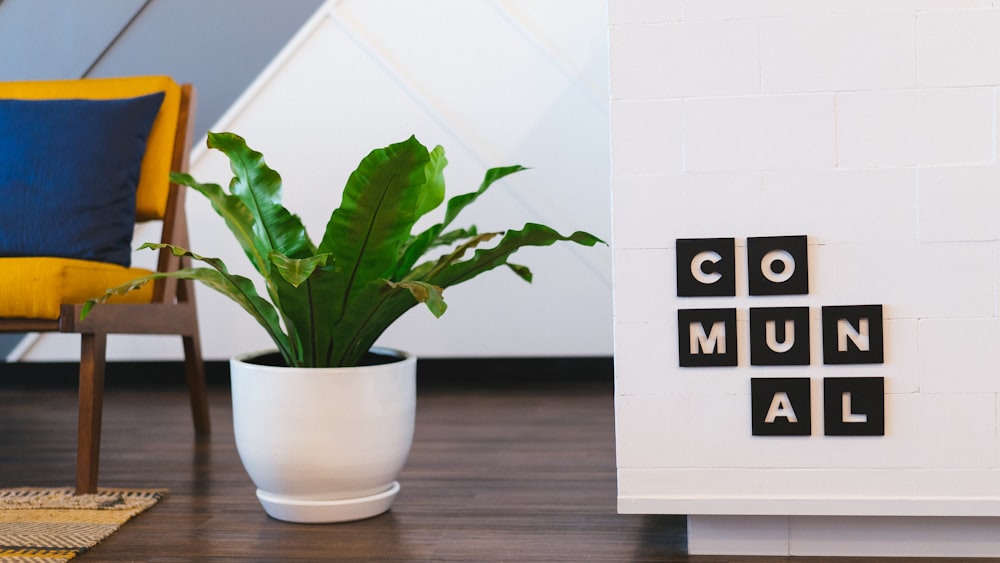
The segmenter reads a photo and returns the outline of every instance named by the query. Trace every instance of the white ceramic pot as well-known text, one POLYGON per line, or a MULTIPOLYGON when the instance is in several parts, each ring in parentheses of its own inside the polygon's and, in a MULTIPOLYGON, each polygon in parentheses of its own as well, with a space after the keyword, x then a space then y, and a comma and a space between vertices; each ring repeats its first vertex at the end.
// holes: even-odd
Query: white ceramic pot
POLYGON ((246 470, 257 488, 257 497, 269 515, 280 520, 305 523, 326 523, 356 520, 387 512, 400 488, 396 480, 408 456, 413 437, 416 395, 416 357, 396 351, 376 348, 371 351, 396 357, 397 361, 379 365, 345 368, 292 368, 267 366, 247 362, 262 353, 242 355, 230 361, 236 447, 246 470))

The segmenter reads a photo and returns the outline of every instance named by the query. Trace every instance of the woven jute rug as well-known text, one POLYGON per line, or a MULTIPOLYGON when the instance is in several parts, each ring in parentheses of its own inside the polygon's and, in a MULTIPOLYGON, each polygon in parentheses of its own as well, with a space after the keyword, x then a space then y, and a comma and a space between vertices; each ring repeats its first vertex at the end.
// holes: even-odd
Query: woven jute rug
POLYGON ((40 563, 66 561, 87 550, 109 536, 131 518, 147 509, 166 496, 166 490, 117 490, 101 489, 95 494, 75 496, 72 489, 50 488, 19 488, 15 489, 0 489, 0 563, 21 562, 40 563))

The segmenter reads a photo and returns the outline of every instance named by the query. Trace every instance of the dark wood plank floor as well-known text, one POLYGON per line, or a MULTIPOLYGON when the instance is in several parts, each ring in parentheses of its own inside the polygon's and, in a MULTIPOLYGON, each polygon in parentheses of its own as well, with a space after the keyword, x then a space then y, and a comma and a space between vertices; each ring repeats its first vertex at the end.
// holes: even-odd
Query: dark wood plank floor
MULTIPOLYGON (((787 558, 687 557, 684 517, 620 515, 616 513, 613 394, 610 382, 562 383, 558 385, 507 386, 495 388, 420 387, 415 442, 401 480, 402 490, 390 513, 369 520, 335 525, 296 525, 269 519, 260 507, 234 448, 228 388, 214 385, 210 392, 214 433, 209 439, 194 439, 184 388, 177 386, 129 388, 109 387, 106 399, 101 471, 101 486, 169 489, 170 496, 81 557, 80 561, 658 561, 792 561, 787 558)), ((67 387, 5 386, 0 377, 0 487, 72 485, 75 433, 75 392, 67 387)))

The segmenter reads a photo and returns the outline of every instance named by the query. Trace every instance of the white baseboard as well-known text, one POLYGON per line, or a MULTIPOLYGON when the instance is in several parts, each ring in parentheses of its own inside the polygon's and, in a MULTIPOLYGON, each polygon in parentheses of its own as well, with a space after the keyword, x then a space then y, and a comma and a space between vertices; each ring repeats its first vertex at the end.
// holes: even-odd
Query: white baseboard
POLYGON ((992 517, 859 517, 801 516, 730 516, 700 515, 688 517, 688 552, 693 555, 832 556, 883 557, 1000 557, 1000 518, 992 517))

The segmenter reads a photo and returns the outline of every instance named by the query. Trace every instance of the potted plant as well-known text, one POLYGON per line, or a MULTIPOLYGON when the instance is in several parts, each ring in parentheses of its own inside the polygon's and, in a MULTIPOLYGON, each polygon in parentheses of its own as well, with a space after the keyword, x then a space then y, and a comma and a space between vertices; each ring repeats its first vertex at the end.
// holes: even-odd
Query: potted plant
MULTIPOLYGON (((196 280, 234 300, 266 330, 277 351, 244 355, 231 360, 235 436, 240 457, 258 489, 258 497, 270 516, 294 522, 332 522, 364 518, 387 511, 400 486, 396 482, 412 443, 415 400, 415 358, 405 353, 372 347, 377 338, 406 311, 421 302, 437 317, 446 312, 443 290, 501 265, 530 282, 530 269, 507 261, 510 255, 524 246, 546 246, 562 240, 592 246, 601 240, 583 231, 564 236, 545 226, 531 223, 518 230, 479 233, 475 227, 451 228, 456 216, 500 179, 525 168, 518 166, 489 169, 477 191, 453 197, 447 202, 442 221, 418 233, 412 232, 416 221, 445 201, 444 169, 447 163, 442 147, 429 150, 414 138, 370 152, 347 180, 340 206, 333 211, 320 244, 313 244, 300 219, 281 205, 282 180, 242 138, 232 133, 208 133, 208 146, 227 155, 234 175, 227 191, 218 185, 200 183, 187 174, 171 174, 172 181, 190 187, 206 196, 244 250, 268 295, 262 298, 251 279, 230 273, 222 260, 198 255, 188 249, 167 246, 174 255, 188 257, 207 266, 142 277, 108 291, 84 308, 166 276, 196 280)), ((162 244, 146 243, 139 248, 160 249, 162 244)))

